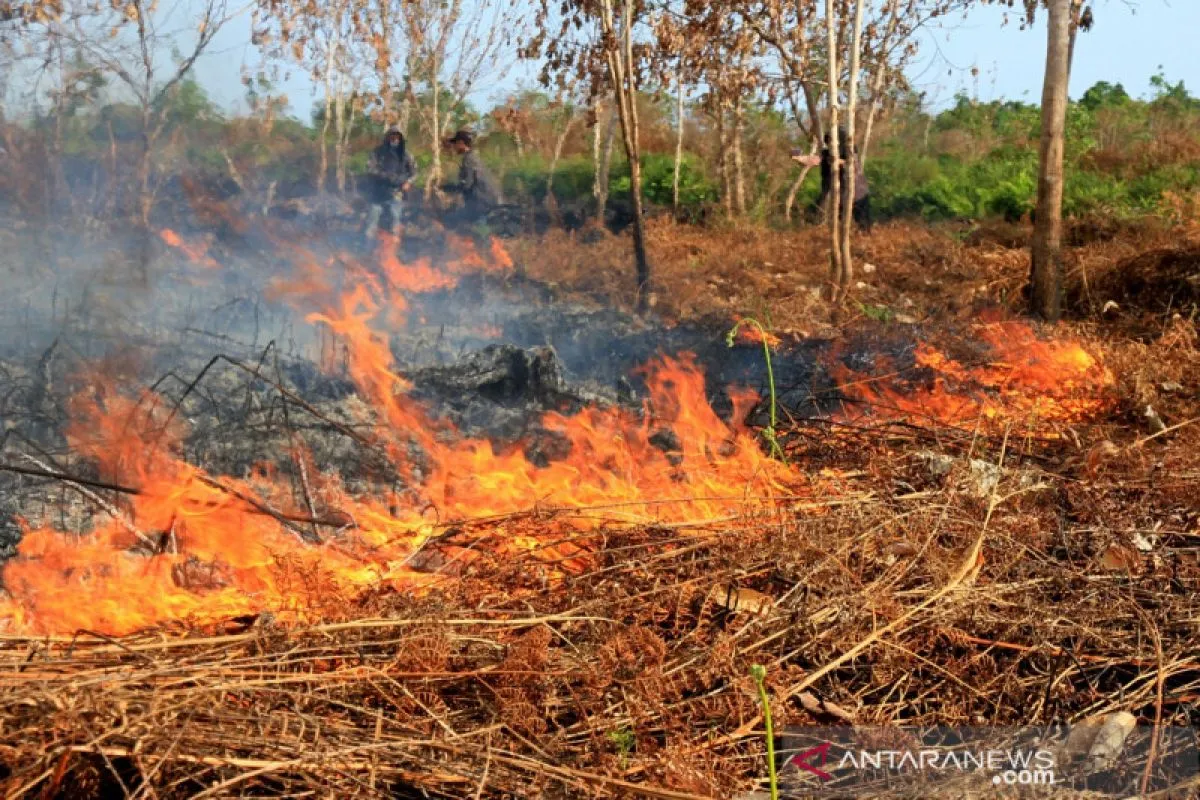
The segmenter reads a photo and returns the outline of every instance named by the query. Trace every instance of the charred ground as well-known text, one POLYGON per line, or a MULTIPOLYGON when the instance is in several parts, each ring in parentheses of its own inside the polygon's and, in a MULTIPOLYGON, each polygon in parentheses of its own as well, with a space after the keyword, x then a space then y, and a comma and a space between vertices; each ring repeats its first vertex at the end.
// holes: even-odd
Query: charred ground
MULTIPOLYGON (((3 755, 13 781, 53 796, 117 795, 151 786, 161 796, 210 790, 278 793, 314 786, 344 796, 429 792, 434 796, 737 796, 763 775, 762 734, 749 664, 765 663, 777 722, 1043 724, 1129 710, 1147 724, 1196 724, 1195 593, 1197 586, 1197 331, 1188 303, 1190 234, 1151 228, 1078 241, 1070 254, 1076 319, 1036 340, 1078 340, 1112 378, 1059 393, 1053 385, 987 382, 1006 367, 984 334, 1009 318, 1027 269, 1019 230, 938 231, 896 224, 863 238, 861 260, 875 267, 836 324, 814 291, 823 273, 819 234, 712 232, 661 225, 654 232, 660 279, 658 316, 646 321, 626 312, 625 241, 554 234, 509 243, 526 276, 464 274, 453 287, 408 294, 403 315, 376 315, 376 329, 416 400, 433 411, 435 441, 478 436, 542 469, 571 455, 544 414, 621 408, 669 468, 690 445, 655 406, 641 366, 662 353, 695 352, 710 406, 730 418, 729 384, 750 387, 761 400, 749 424, 766 424, 766 374, 761 343, 724 340, 734 318, 755 315, 781 340, 772 350, 789 492, 770 505, 661 521, 630 520, 629 506, 567 508, 548 502, 496 517, 444 515, 410 567, 416 574, 453 576, 426 593, 388 586, 353 591, 330 573, 360 524, 316 486, 333 474, 351 497, 390 492, 396 503, 433 468, 416 445, 406 473, 388 449, 387 420, 349 373, 350 350, 284 301, 273 280, 297 271, 293 237, 246 229, 237 245, 208 241, 211 274, 166 244, 155 249, 153 286, 123 278, 120 246, 60 247, 55 261, 22 260, 18 268, 60 282, 56 300, 42 287, 11 311, 6 369, 4 462, 29 469, 3 476, 8 515, 81 535, 115 512, 138 522, 129 479, 74 451, 66 436, 73 398, 103 393, 92 373, 123 389, 157 388, 155 425, 183 427, 174 453, 224 482, 226 503, 245 502, 240 479, 267 463, 291 490, 290 505, 257 497, 259 514, 327 560, 326 570, 292 553, 271 567, 302 605, 192 624, 184 616, 116 639, 102 631, 56 637, 10 633, 3 654, 12 678, 3 694, 3 755), (1176 271, 1128 269, 1141 253, 1169 245, 1176 271), (1170 302, 1121 280, 1146 274, 1173 276, 1170 302), (1055 419, 1039 400, 1094 403, 1083 414, 1055 419), (939 417, 932 401, 967 397, 970 416, 939 417), (939 369, 931 351, 974 374, 939 369)), ((168 581, 198 597, 220 598, 237 577, 222 558, 176 558, 168 581)), ((176 546, 170 525, 129 546, 128 559, 147 566, 176 546)), ((351 265, 316 239, 306 246, 323 268, 351 265)), ((1123 779, 1132 793, 1141 779, 1140 764, 1123 779)))

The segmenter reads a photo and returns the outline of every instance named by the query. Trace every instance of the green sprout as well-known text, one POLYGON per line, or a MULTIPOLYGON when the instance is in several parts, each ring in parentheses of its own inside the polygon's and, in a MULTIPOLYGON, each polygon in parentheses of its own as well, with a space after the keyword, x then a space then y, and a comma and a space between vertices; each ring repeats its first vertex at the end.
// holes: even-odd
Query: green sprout
POLYGON ((625 728, 620 728, 622 729, 609 731, 606 736, 616 749, 618 756, 620 768, 623 770, 627 767, 629 754, 634 751, 636 744, 636 737, 632 730, 625 728))
POLYGON ((769 407, 770 417, 769 424, 761 434, 768 443, 772 455, 783 461, 787 460, 777 437, 777 409, 776 386, 773 371, 769 341, 768 330, 756 319, 748 317, 738 320, 735 324, 726 334, 726 342, 728 347, 733 348, 737 334, 743 325, 754 326, 759 332, 761 337, 768 379, 770 395, 770 403, 769 407))
POLYGON ((761 665, 755 664, 750 667, 750 673, 756 683, 763 712, 767 753, 770 796, 771 800, 779 800, 774 741, 773 725, 768 694, 765 683, 766 669, 761 665))

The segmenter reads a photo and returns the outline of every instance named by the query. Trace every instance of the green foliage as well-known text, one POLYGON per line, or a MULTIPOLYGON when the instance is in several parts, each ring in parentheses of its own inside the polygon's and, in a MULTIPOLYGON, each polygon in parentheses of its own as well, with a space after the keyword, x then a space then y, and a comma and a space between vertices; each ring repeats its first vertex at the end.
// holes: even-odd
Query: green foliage
POLYGON ((883 305, 860 304, 860 309, 864 316, 875 321, 886 323, 891 322, 894 317, 894 314, 891 309, 883 305))
POLYGON ((1100 81, 1088 89, 1080 99, 1080 105, 1090 111, 1094 112, 1102 108, 1122 107, 1128 105, 1132 100, 1121 83, 1111 84, 1106 81, 1100 81))
POLYGON ((625 769, 627 765, 629 756, 635 751, 636 745, 636 736, 633 731, 627 728, 620 729, 607 732, 607 738, 617 752, 619 765, 621 769, 625 769))
MULTIPOLYGON (((979 102, 961 93, 950 107, 931 115, 920 95, 900 95, 894 108, 880 121, 865 168, 876 218, 907 216, 933 220, 1021 219, 1028 216, 1036 199, 1040 118, 1039 106, 1019 101, 979 102)), ((1150 79, 1149 99, 1132 98, 1121 84, 1098 82, 1067 108, 1064 207, 1067 215, 1159 213, 1165 193, 1189 195, 1200 187, 1200 102, 1181 81, 1170 80, 1160 71, 1150 79)), ((161 112, 167 124, 157 146, 175 148, 165 167, 224 178, 229 173, 226 152, 240 167, 301 194, 315 184, 316 148, 325 109, 318 103, 310 120, 288 119, 272 111, 273 86, 261 76, 246 87, 252 116, 226 118, 199 83, 185 79, 163 96, 154 112, 161 112)), ((497 128, 497 115, 483 116, 468 104, 454 105, 448 93, 439 98, 439 109, 451 115, 450 128, 465 125, 489 134, 481 139, 480 155, 502 180, 505 193, 513 203, 545 203, 549 165, 547 151, 568 115, 582 113, 536 90, 509 97, 504 109, 523 115, 525 155, 519 155, 514 137, 497 128)), ((79 60, 75 67, 79 77, 60 106, 28 123, 41 136, 61 143, 62 155, 107 163, 113 150, 134 153, 141 143, 143 111, 133 103, 108 101, 101 73, 79 60)), ((788 149, 806 144, 795 140, 795 125, 779 108, 755 101, 745 106, 745 176, 752 217, 766 223, 777 222, 799 167, 787 159, 788 149)), ((643 122, 643 192, 648 204, 667 207, 673 203, 674 96, 648 93, 638 97, 649 116, 643 122)), ((699 219, 701 209, 721 199, 711 120, 695 107, 686 116, 689 151, 683 155, 679 197, 685 213, 699 219)), ((554 174, 553 191, 561 208, 591 203, 594 173, 591 130, 581 125, 573 130, 554 174)), ((348 157, 350 173, 362 173, 369 151, 382 136, 382 122, 364 115, 357 119, 348 157)), ((409 131, 412 152, 424 171, 432 158, 420 126, 420 113, 431 105, 432 95, 419 92, 409 131)), ((630 192, 629 168, 618 140, 612 155, 609 196, 620 203, 630 192)), ((795 209, 802 213, 814 205, 820 190, 819 170, 812 169, 797 193, 795 209)), ((447 175, 453 174, 454 160, 448 158, 447 175)))
MULTIPOLYGON (((649 154, 642 157, 642 178, 644 195, 649 202, 666 206, 672 205, 673 199, 674 162, 673 155, 663 154, 649 154)), ((697 157, 687 153, 681 162, 680 177, 680 203, 684 206, 694 206, 718 200, 718 187, 704 172, 697 157)), ((628 176, 623 191, 628 192, 628 176)), ((624 168, 627 173, 627 164, 624 168)))

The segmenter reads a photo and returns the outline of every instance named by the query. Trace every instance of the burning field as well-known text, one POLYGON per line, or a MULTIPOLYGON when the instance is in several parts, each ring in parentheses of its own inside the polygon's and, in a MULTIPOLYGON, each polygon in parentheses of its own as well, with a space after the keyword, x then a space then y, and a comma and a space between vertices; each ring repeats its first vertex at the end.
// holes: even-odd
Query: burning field
MULTIPOLYGON (((441 233, 360 257, 282 230, 256 232, 230 248, 164 229, 156 246, 154 287, 68 282, 64 300, 28 302, 20 337, 1 354, 5 428, 0 461, 0 530, 10 537, 0 600, 0 751, 8 796, 741 797, 764 784, 764 714, 750 666, 764 666, 773 725, 1044 725, 1129 712, 1149 726, 1196 725, 1200 662, 1195 656, 1197 552, 1195 429, 1171 407, 1166 422, 1145 402, 1144 363, 1157 358, 1181 393, 1195 371, 1195 326, 1179 318, 1153 344, 1121 347, 988 313, 960 322, 853 326, 836 338, 807 337, 714 316, 666 323, 587 304, 518 271, 504 246, 441 233)), ((1119 778, 1130 794, 1171 781, 1155 752, 1119 778)))

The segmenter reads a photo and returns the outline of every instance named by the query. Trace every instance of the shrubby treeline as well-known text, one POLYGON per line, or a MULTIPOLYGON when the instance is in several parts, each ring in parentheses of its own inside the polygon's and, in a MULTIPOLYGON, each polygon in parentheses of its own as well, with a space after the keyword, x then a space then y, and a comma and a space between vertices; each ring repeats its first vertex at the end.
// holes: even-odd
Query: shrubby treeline
MULTIPOLYGON (((931 113, 916 95, 901 98, 881 119, 865 166, 878 217, 916 216, 931 220, 1018 219, 1029 214, 1035 201, 1040 113, 1037 105, 1012 101, 978 102, 962 94, 945 110, 931 113)), ((322 184, 321 136, 334 136, 320 104, 310 121, 296 120, 270 99, 270 86, 251 81, 247 93, 248 114, 224 114, 195 80, 185 80, 157 102, 164 126, 153 164, 156 194, 163 203, 184 189, 202 195, 244 194, 255 208, 316 193, 322 184)), ((1147 98, 1134 98, 1119 84, 1100 82, 1086 91, 1068 111, 1066 214, 1158 214, 1175 198, 1200 191, 1200 102, 1183 84, 1155 75, 1147 98)), ((7 203, 26 216, 65 212, 106 217, 136 210, 139 186, 132 179, 141 146, 141 112, 135 103, 106 101, 106 87, 89 71, 67 103, 3 124, 6 169, 0 175, 7 203)), ((546 93, 529 89, 486 111, 459 99, 443 97, 447 127, 470 126, 482 132, 480 153, 502 178, 510 201, 544 207, 550 189, 557 209, 595 210, 595 127, 600 130, 602 156, 608 120, 586 120, 592 110, 557 101, 546 93)), ((643 192, 649 204, 671 208, 677 192, 680 218, 703 221, 739 213, 722 202, 733 188, 722 182, 719 130, 701 102, 685 102, 679 181, 675 182, 676 99, 668 93, 638 95, 642 129, 643 192)), ((802 145, 782 112, 753 104, 743 112, 744 215, 781 224, 788 192, 800 169, 789 158, 790 149, 802 145)), ((354 119, 346 138, 345 181, 335 179, 335 162, 325 158, 324 191, 354 193, 354 178, 365 166, 366 153, 382 134, 383 122, 364 113, 354 119)), ((618 204, 630 193, 629 167, 621 149, 609 150, 608 197, 618 204)), ((799 189, 795 204, 811 214, 820 183, 814 170, 799 189)), ((421 145, 420 117, 415 114, 408 124, 419 162, 427 172, 433 155, 421 145)))

